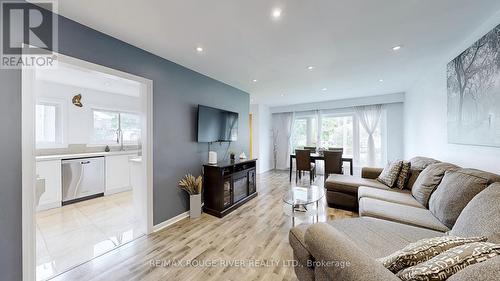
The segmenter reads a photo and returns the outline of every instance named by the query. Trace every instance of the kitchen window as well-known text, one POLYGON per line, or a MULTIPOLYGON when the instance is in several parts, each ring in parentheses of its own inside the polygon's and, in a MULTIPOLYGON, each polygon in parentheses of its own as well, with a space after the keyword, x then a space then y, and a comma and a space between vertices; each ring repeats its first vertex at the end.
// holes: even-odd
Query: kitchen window
POLYGON ((60 103, 50 102, 38 102, 36 105, 35 117, 36 121, 35 127, 36 125, 36 148, 53 148, 64 147, 63 126, 62 110, 62 106, 60 103))
POLYGON ((120 144, 120 131, 123 135, 123 144, 128 145, 138 145, 141 134, 141 128, 140 115, 135 113, 101 110, 93 109, 93 133, 92 142, 93 144, 112 145, 120 144))

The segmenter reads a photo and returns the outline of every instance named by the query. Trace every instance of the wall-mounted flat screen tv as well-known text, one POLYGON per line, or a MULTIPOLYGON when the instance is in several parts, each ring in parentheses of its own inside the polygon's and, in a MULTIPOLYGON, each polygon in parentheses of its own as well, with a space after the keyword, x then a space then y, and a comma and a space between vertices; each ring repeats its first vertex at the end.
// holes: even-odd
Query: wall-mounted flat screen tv
POLYGON ((198 129, 197 142, 229 142, 237 140, 239 113, 224 110, 201 105, 198 105, 198 129))

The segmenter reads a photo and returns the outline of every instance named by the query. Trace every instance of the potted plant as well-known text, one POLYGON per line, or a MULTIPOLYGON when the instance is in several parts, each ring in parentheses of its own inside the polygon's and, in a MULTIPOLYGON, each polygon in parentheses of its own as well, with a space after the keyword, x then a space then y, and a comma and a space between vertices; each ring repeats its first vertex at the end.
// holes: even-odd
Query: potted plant
POLYGON ((201 175, 196 178, 191 174, 187 174, 184 178, 179 181, 179 187, 190 195, 190 218, 198 218, 201 214, 201 203, 202 181, 201 175))

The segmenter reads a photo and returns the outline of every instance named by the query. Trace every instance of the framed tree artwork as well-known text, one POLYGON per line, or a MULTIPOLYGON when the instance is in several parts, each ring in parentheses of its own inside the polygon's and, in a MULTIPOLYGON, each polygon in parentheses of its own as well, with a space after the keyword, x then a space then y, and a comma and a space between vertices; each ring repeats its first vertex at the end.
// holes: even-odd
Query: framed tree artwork
POLYGON ((500 24, 476 42, 447 65, 448 117, 448 139, 449 143, 500 147, 500 24))

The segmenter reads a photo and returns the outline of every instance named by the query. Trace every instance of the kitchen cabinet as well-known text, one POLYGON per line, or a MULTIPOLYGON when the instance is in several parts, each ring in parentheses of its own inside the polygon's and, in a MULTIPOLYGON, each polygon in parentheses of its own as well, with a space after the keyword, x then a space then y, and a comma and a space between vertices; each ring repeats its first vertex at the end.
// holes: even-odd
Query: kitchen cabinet
POLYGON ((129 159, 134 155, 130 154, 131 155, 114 155, 105 157, 106 167, 106 182, 105 195, 117 193, 129 190, 131 190, 130 174, 130 170, 129 159))
POLYGON ((36 161, 36 173, 39 179, 45 181, 44 187, 45 191, 41 195, 39 202, 37 206, 37 211, 49 209, 59 207, 61 206, 62 196, 61 168, 61 160, 53 160, 49 161, 36 161))

